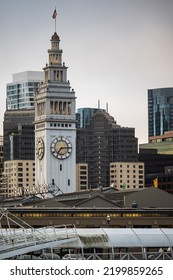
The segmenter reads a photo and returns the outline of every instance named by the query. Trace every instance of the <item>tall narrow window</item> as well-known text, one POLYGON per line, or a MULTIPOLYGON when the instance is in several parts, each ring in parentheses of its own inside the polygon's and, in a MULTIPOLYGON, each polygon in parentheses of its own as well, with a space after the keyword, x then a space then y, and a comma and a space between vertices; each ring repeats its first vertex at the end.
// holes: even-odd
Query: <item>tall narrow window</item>
POLYGON ((66 114, 66 106, 67 102, 63 102, 63 114, 66 114))
POLYGON ((70 186, 70 179, 68 179, 68 186, 70 186))
POLYGON ((68 102, 68 114, 71 115, 71 102, 68 102))
POLYGON ((50 104, 50 114, 53 114, 53 101, 51 101, 50 104))
POLYGON ((60 171, 62 171, 62 164, 60 164, 60 171))
POLYGON ((59 113, 62 114, 62 101, 60 101, 59 104, 59 113))
POLYGON ((56 80, 56 71, 55 70, 53 71, 54 75, 54 80, 56 80))
POLYGON ((57 114, 58 112, 58 104, 56 100, 54 103, 54 114, 57 114))
POLYGON ((61 80, 60 79, 59 71, 57 71, 57 81, 61 80))
POLYGON ((60 80, 62 83, 63 79, 63 71, 60 71, 60 80))

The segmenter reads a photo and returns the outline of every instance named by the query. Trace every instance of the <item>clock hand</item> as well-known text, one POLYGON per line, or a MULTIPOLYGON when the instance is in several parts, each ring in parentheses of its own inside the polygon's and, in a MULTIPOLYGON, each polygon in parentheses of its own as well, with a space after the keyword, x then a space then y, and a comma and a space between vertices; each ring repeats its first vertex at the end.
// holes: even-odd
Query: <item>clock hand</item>
POLYGON ((61 146, 57 152, 59 153, 61 151, 62 147, 61 146))
POLYGON ((58 154, 62 149, 67 149, 67 147, 60 147, 58 151, 57 150, 58 154))

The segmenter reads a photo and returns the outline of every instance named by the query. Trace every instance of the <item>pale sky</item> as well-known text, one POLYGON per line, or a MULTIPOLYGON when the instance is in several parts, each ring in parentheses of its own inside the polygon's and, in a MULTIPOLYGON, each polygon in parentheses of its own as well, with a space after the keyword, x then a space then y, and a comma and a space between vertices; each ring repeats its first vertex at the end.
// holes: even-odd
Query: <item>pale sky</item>
POLYGON ((147 91, 150 88, 173 87, 173 0, 55 0, 0 0, 0 91, 1 99, 0 122, 0 133, 2 134, 2 126, 5 109, 6 89, 6 84, 12 82, 12 74, 24 71, 41 71, 48 60, 47 50, 50 46, 50 39, 54 31, 54 22, 52 15, 55 6, 57 10, 57 32, 61 39, 60 46, 63 51, 63 60, 68 67, 68 76, 71 86, 75 90, 77 99, 77 108, 86 107, 97 107, 100 99, 101 108, 106 108, 106 102, 109 106, 109 112, 115 119, 119 125, 127 127, 134 127, 136 136, 140 143, 147 143, 148 127, 147 91))

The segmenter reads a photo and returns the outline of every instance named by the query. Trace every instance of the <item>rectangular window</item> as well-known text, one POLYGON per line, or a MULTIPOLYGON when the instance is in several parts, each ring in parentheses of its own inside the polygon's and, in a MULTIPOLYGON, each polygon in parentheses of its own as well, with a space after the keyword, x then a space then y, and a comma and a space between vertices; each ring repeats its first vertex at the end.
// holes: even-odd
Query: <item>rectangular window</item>
POLYGON ((70 179, 68 179, 68 186, 70 186, 70 179))
POLYGON ((62 171, 62 164, 60 164, 60 171, 62 171))
POLYGON ((80 166, 80 169, 86 169, 86 166, 80 166))

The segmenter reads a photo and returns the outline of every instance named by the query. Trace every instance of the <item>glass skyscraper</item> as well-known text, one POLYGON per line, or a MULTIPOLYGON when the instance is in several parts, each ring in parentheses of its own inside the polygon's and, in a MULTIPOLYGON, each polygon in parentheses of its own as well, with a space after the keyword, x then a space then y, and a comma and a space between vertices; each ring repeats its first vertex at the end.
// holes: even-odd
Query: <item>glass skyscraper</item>
POLYGON ((6 92, 6 104, 7 110, 12 110, 29 109, 33 109, 34 107, 34 100, 35 94, 41 81, 43 81, 44 76, 43 72, 35 71, 28 71, 19 73, 13 75, 13 82, 8 84, 7 83, 6 92))
POLYGON ((164 134, 166 131, 170 131, 173 130, 173 88, 159 88, 157 89, 149 89, 148 92, 148 137, 156 136, 160 136, 164 134))
POLYGON ((122 127, 116 123, 113 117, 104 111, 97 111, 92 117, 89 124, 84 128, 77 129, 77 139, 76 137, 77 149, 76 160, 78 164, 88 164, 88 184, 89 188, 96 188, 100 186, 105 187, 110 186, 110 162, 137 162, 138 158, 138 140, 135 136, 135 129, 133 128, 122 127))
POLYGON ((79 125, 78 123, 78 128, 85 128, 87 124, 88 126, 90 123, 90 121, 92 117, 96 112, 101 111, 105 111, 104 109, 96 108, 91 108, 87 107, 89 108, 81 108, 77 109, 78 119, 79 125))

